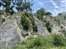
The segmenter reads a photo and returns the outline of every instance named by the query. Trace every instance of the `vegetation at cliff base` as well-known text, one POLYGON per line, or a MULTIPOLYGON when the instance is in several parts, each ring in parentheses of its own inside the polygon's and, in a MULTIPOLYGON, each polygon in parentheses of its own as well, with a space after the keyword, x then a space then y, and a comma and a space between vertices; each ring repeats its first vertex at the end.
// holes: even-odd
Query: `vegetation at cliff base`
POLYGON ((22 43, 18 45, 11 48, 9 49, 65 49, 66 47, 66 37, 65 37, 61 35, 53 34, 50 36, 44 36, 46 37, 39 36, 36 38, 32 38, 34 37, 29 38, 26 40, 22 42, 20 42, 22 43))

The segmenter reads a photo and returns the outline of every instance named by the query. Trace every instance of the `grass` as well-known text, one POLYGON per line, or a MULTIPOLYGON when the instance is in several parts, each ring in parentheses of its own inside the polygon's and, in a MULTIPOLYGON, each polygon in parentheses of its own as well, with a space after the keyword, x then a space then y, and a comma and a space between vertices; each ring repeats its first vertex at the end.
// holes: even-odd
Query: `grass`
POLYGON ((20 42, 22 43, 18 45, 11 48, 7 48, 10 49, 65 49, 66 47, 66 37, 65 37, 61 35, 58 35, 54 34, 50 36, 46 36, 44 37, 40 36, 36 38, 29 38, 26 40, 22 42, 20 42))

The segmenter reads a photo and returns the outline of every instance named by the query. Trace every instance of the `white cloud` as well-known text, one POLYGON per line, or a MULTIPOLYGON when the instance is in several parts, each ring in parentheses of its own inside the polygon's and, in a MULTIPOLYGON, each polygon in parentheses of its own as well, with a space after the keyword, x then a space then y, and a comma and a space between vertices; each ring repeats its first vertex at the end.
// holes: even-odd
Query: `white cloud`
POLYGON ((61 0, 61 2, 66 3, 66 0, 61 0))
POLYGON ((39 2, 37 3, 41 6, 43 6, 43 2, 39 2))
MULTIPOLYGON (((56 8, 48 10, 50 12, 55 16, 58 14, 66 11, 66 0, 64 0, 56 1, 59 3, 56 3, 52 0, 48 1, 45 2, 49 2, 53 4, 52 5, 56 8), (58 6, 59 5, 61 6, 58 6)), ((45 0, 44 2, 37 2, 39 6, 43 7, 45 4, 44 5, 45 0)), ((39 7, 38 9, 40 9, 39 7)), ((48 5, 48 7, 49 7, 49 6, 48 5)))
POLYGON ((36 9, 39 10, 41 8, 36 9))
POLYGON ((52 0, 50 0, 53 5, 55 8, 59 8, 57 4, 52 0))
POLYGON ((66 11, 66 0, 62 0, 60 1, 62 9, 65 11, 66 11))
POLYGON ((64 0, 60 0, 62 1, 60 2, 62 7, 66 6, 65 5, 65 1, 64 0))

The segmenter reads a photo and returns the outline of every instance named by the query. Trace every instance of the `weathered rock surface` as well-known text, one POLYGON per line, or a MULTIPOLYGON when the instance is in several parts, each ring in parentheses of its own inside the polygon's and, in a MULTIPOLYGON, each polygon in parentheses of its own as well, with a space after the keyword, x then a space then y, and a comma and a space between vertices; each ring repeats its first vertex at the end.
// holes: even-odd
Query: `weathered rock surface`
POLYGON ((22 39, 23 41, 23 37, 21 35, 21 31, 19 27, 16 22, 16 20, 6 20, 0 27, 0 47, 2 48, 11 47, 18 44, 18 42, 19 44, 22 39))
POLYGON ((38 27, 38 34, 43 36, 47 35, 51 35, 50 34, 45 26, 43 26, 42 22, 34 16, 33 17, 35 21, 35 23, 38 27))
MULTIPOLYGON (((35 24, 37 25, 38 28, 38 31, 36 35, 32 35, 33 32, 33 29, 32 28, 29 28, 29 30, 28 31, 25 31, 25 30, 24 31, 22 25, 21 25, 21 21, 20 21, 21 20, 21 16, 12 16, 12 17, 6 17, 5 19, 7 20, 5 22, 3 22, 3 24, 1 23, 1 26, 0 26, 0 46, 1 48, 11 47, 20 43, 20 41, 25 40, 31 36, 37 37, 38 35, 47 36, 50 35, 50 32, 47 30, 46 26, 45 26, 46 22, 49 22, 51 27, 51 31, 52 33, 56 33, 56 34, 66 34, 66 20, 63 20, 59 18, 56 18, 56 17, 54 18, 55 17, 43 16, 43 20, 42 21, 38 19, 36 16, 33 16, 34 19, 35 21, 35 24)), ((28 19, 29 19, 29 16, 28 19)), ((32 27, 32 26, 31 27, 32 27)))
POLYGON ((52 18, 48 16, 45 16, 43 17, 45 21, 50 23, 52 29, 52 33, 61 34, 65 33, 66 31, 66 20, 64 20, 58 17, 52 17, 52 18))

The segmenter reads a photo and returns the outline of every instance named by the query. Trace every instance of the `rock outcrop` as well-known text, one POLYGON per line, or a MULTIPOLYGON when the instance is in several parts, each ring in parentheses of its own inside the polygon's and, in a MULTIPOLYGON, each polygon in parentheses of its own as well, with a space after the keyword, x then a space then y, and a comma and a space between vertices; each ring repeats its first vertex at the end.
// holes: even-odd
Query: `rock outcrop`
POLYGON ((23 41, 23 37, 21 35, 21 31, 17 23, 16 24, 16 20, 6 20, 0 27, 0 47, 2 48, 11 47, 18 44, 18 42, 19 44, 22 39, 23 41))
POLYGON ((29 16, 28 18, 30 22, 31 26, 30 27, 28 31, 23 30, 23 25, 22 27, 21 23, 20 19, 21 21, 21 16, 12 16, 10 17, 9 15, 8 17, 4 17, 6 21, 2 23, 0 22, 1 23, 0 28, 0 47, 3 48, 11 47, 20 43, 20 41, 25 40, 31 36, 36 37, 39 35, 43 36, 47 36, 52 34, 50 33, 63 34, 65 35, 66 33, 66 20, 62 20, 61 18, 57 17, 43 16, 43 20, 42 21, 40 20, 35 16, 33 16, 34 20, 35 20, 35 24, 36 24, 38 29, 37 30, 39 31, 35 32, 38 34, 32 34, 33 32, 33 28, 30 28, 33 27, 31 23, 31 19, 30 21, 29 16), (51 31, 52 32, 49 32, 46 26, 46 22, 49 22, 50 23, 51 31))
POLYGON ((49 35, 50 35, 50 34, 47 29, 39 19, 37 19, 34 15, 33 17, 35 21, 35 23, 38 27, 38 34, 43 36, 47 35, 45 36, 49 35))

